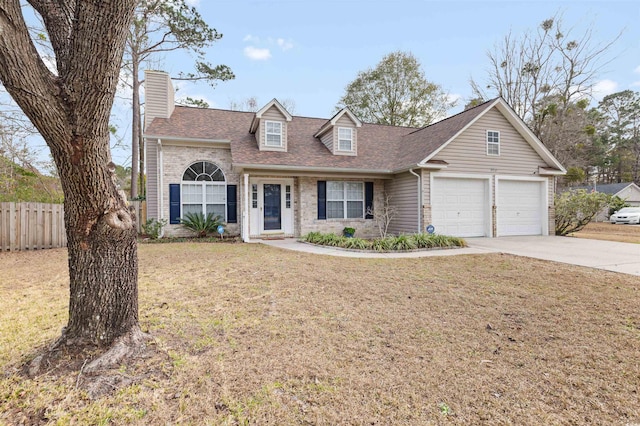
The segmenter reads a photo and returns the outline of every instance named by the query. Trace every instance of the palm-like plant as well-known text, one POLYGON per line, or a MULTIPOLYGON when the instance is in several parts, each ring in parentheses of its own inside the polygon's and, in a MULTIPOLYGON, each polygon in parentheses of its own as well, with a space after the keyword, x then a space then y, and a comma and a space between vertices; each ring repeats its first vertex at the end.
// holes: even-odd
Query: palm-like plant
POLYGON ((190 212, 185 214, 185 217, 181 219, 181 225, 188 229, 197 233, 198 237, 205 237, 209 234, 215 232, 219 226, 223 224, 221 216, 210 213, 205 217, 202 212, 198 212, 194 213, 190 212))

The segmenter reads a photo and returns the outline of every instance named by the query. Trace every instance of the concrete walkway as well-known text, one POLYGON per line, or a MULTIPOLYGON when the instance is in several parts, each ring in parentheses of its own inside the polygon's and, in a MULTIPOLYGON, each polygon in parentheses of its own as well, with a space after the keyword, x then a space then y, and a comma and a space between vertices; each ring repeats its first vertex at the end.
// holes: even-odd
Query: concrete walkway
POLYGON ((522 237, 476 238, 466 238, 469 247, 460 249, 431 250, 402 253, 374 253, 351 251, 333 248, 317 246, 299 242, 292 238, 281 240, 261 240, 255 241, 275 247, 304 252, 344 257, 367 258, 411 258, 471 254, 504 253, 606 270, 640 276, 640 244, 636 244, 553 236, 526 236, 522 237))

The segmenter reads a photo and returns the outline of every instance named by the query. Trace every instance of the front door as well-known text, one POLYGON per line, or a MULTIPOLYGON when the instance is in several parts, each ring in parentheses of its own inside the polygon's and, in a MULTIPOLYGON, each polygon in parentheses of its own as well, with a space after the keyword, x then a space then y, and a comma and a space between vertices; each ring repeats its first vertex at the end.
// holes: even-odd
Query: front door
POLYGON ((263 200, 264 212, 263 223, 265 231, 272 230, 282 230, 281 203, 281 184, 269 184, 265 183, 263 187, 263 200))

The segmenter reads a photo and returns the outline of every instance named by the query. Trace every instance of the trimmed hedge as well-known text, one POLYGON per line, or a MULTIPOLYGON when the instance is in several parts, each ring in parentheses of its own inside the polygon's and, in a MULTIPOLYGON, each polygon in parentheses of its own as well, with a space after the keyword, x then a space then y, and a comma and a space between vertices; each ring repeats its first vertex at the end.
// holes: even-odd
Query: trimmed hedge
POLYGON ((435 234, 419 234, 392 236, 370 240, 359 238, 351 238, 338 235, 333 233, 325 234, 318 232, 310 232, 302 237, 300 240, 313 244, 349 249, 368 250, 380 252, 395 251, 405 251, 419 249, 440 248, 467 247, 466 241, 461 238, 435 234))

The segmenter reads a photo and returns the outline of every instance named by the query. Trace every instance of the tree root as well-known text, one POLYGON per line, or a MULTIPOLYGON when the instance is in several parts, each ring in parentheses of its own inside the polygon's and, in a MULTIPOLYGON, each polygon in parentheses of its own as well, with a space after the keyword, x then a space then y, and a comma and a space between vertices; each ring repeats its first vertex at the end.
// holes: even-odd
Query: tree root
POLYGON ((150 335, 143 333, 137 325, 126 334, 117 338, 108 351, 92 361, 82 370, 89 374, 103 370, 107 370, 118 367, 122 361, 136 356, 146 349, 146 341, 150 339, 150 335))

